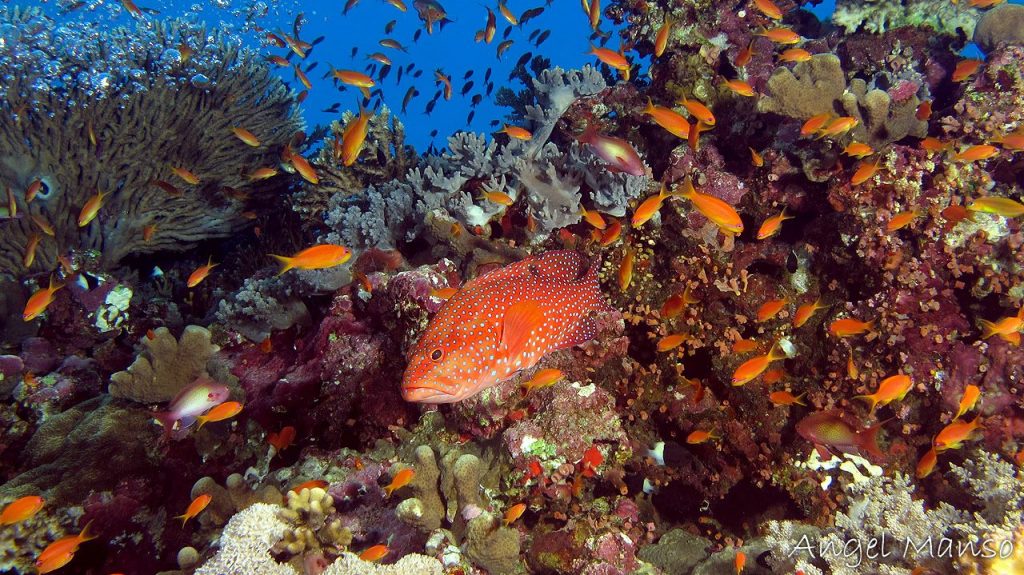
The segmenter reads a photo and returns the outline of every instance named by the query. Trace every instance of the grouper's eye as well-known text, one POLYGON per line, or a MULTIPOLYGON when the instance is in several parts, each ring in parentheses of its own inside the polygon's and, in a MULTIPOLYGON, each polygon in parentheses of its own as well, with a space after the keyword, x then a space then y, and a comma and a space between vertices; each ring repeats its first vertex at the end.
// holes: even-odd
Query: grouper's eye
POLYGON ((438 362, 442 359, 444 354, 442 349, 436 349, 431 353, 430 357, 432 361, 438 362))

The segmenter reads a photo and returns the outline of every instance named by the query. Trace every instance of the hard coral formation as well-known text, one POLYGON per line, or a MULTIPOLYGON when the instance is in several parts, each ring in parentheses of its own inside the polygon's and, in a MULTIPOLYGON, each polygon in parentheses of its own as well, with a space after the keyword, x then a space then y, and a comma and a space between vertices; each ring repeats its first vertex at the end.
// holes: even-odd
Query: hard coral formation
POLYGON ((976 20, 976 13, 969 5, 931 0, 905 0, 898 2, 892 2, 885 0, 839 0, 831 20, 844 28, 848 34, 861 30, 875 34, 880 34, 890 30, 907 26, 921 26, 930 28, 936 32, 955 37, 960 30, 968 37, 973 33, 976 20))
POLYGON ((150 415, 137 408, 123 407, 108 397, 101 396, 82 402, 67 410, 51 416, 40 425, 25 447, 26 470, 4 484, 0 493, 25 493, 32 491, 47 494, 47 500, 56 505, 79 502, 84 493, 112 488, 123 477, 154 472, 157 457, 149 451, 149 446, 155 445, 157 434, 150 415), (66 481, 72 476, 75 481, 66 481))
POLYGON ((494 514, 487 510, 494 505, 482 496, 482 481, 494 485, 493 469, 472 453, 463 453, 457 448, 448 449, 443 455, 439 466, 433 449, 427 445, 420 445, 414 452, 414 478, 407 488, 413 496, 403 500, 395 511, 403 521, 425 532, 432 532, 447 523, 452 538, 465 546, 467 557, 475 564, 495 574, 512 572, 519 562, 520 537, 518 531, 500 525, 494 514))
POLYGON ((200 377, 208 376, 207 366, 213 356, 220 348, 212 343, 210 331, 202 327, 192 325, 185 327, 180 338, 176 339, 166 327, 154 329, 152 338, 146 337, 142 339, 145 350, 127 370, 112 374, 109 392, 113 397, 129 399, 141 403, 156 403, 170 401, 183 389, 200 377))
POLYGON ((985 12, 979 19, 973 35, 973 41, 988 53, 1003 44, 1024 44, 1024 6, 1017 4, 1003 4, 985 12))
POLYGON ((840 98, 840 102, 847 116, 857 119, 859 123, 850 133, 854 141, 865 143, 878 150, 888 144, 909 137, 922 138, 926 136, 928 123, 917 118, 917 109, 921 102, 916 93, 916 85, 910 95, 897 99, 884 90, 872 88, 862 79, 855 77, 840 98))
POLYGON ((27 243, 39 230, 33 218, 45 220, 54 228, 55 238, 42 237, 31 271, 53 269, 66 249, 98 251, 102 267, 112 267, 128 255, 187 250, 204 239, 229 236, 247 225, 245 202, 226 196, 224 189, 238 190, 235 196, 255 191, 245 173, 274 162, 276 152, 302 125, 292 94, 254 51, 239 48, 229 36, 182 21, 111 30, 100 43, 88 24, 58 23, 38 10, 6 6, 0 13, 7 45, 19 45, 19 57, 5 56, 0 62, 0 73, 11 80, 3 85, 4 119, 0 124, 0 185, 13 191, 20 217, 0 220, 0 273, 18 276, 24 271, 21 260, 27 243), (77 221, 83 206, 99 192, 105 195, 97 219, 81 227, 77 221), (244 145, 230 131, 240 125, 260 137, 260 148, 244 145), (172 175, 171 168, 184 168, 199 178, 199 184, 189 186, 172 175), (36 179, 44 186, 30 203, 24 193, 36 179), (196 53, 186 61, 177 49, 182 42, 194 47, 196 53), (166 191, 153 182, 171 182, 177 190, 166 191), (157 226, 148 242, 143 236, 147 225, 157 226))
MULTIPOLYGON (((271 553, 271 549, 281 542, 289 525, 279 517, 282 508, 274 505, 258 503, 238 513, 230 520, 218 539, 218 552, 195 571, 196 575, 294 575, 304 572, 286 563, 279 563, 271 553)), ((435 559, 418 554, 408 554, 392 565, 377 565, 363 561, 353 554, 345 553, 336 561, 321 571, 326 575, 420 575, 441 574, 442 568, 441 563, 435 559)))
POLYGON ((804 120, 822 113, 834 112, 834 104, 842 95, 846 88, 846 78, 838 57, 830 53, 813 55, 809 61, 799 63, 791 69, 786 66, 777 67, 768 79, 765 95, 758 100, 758 111, 775 113, 794 118, 804 120))

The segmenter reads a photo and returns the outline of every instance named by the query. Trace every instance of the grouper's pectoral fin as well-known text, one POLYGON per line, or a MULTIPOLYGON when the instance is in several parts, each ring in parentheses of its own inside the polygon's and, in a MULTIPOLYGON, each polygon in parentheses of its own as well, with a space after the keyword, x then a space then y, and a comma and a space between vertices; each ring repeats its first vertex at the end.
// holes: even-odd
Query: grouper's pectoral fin
POLYGON ((538 302, 531 300, 518 302, 507 309, 503 317, 499 347, 511 361, 522 356, 527 349, 532 334, 538 333, 545 322, 545 316, 538 302))

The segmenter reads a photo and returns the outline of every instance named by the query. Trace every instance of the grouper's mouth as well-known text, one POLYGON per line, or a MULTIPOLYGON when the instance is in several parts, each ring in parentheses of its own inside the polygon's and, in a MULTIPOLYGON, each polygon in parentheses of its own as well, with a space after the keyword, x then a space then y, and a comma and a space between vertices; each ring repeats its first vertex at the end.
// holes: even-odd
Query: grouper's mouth
POLYGON ((403 385, 402 390, 402 396, 406 401, 424 403, 450 403, 457 401, 457 397, 449 393, 433 387, 424 385, 408 386, 403 385))

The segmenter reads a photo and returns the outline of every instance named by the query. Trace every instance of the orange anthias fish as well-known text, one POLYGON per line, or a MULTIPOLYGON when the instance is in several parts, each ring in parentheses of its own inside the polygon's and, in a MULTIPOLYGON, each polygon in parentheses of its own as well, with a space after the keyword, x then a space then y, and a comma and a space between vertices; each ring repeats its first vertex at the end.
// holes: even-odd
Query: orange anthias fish
POLYGON ((178 177, 190 185, 197 185, 200 181, 199 177, 189 170, 183 167, 171 167, 171 171, 178 177))
POLYGON ((895 214, 887 223, 886 228, 888 232, 894 232, 904 228, 910 224, 922 214, 918 210, 914 209, 895 214))
POLYGON ((726 233, 736 235, 741 234, 744 228, 742 220, 734 208, 726 202, 714 196, 697 192, 688 176, 683 185, 682 196, 691 200, 696 208, 706 217, 726 233))
POLYGON ((775 300, 771 300, 764 303, 759 307, 756 313, 757 322, 764 322, 771 319, 783 309, 788 302, 789 301, 785 298, 775 300))
POLYGON ((757 35, 767 38, 773 42, 779 44, 787 45, 792 44, 797 44, 802 40, 801 36, 790 28, 782 26, 774 28, 758 33, 757 35))
POLYGON ((915 477, 922 479, 928 476, 933 472, 937 462, 937 450, 933 445, 919 460, 915 469, 915 477))
POLYGON ((799 405, 806 406, 802 399, 805 394, 801 394, 798 396, 794 396, 790 391, 777 391, 769 394, 769 400, 775 405, 780 406, 799 405))
POLYGON ((737 79, 728 80, 723 84, 734 93, 740 96, 748 97, 752 97, 756 94, 754 89, 748 82, 737 79))
POLYGON ((370 562, 375 562, 385 557, 389 552, 387 545, 382 544, 378 544, 367 549, 360 553, 358 557, 361 561, 370 562))
POLYGON ((870 404, 870 411, 874 411, 877 407, 884 406, 894 401, 899 401, 903 399, 912 388, 913 384, 911 379, 908 375, 897 374, 889 377, 883 380, 875 393, 868 395, 858 395, 853 399, 860 399, 866 401, 870 404))
POLYGON ((959 403, 958 410, 954 418, 956 420, 975 407, 980 396, 980 387, 969 383, 966 387, 962 397, 959 403))
POLYGON ((874 321, 869 322, 865 322, 852 318, 844 318, 832 322, 829 327, 829 333, 835 337, 843 338, 864 333, 870 330, 874 326, 874 321))
POLYGON ((802 48, 789 48, 779 54, 779 61, 786 63, 796 63, 808 61, 812 58, 812 54, 808 51, 802 48))
POLYGON ((344 167, 353 165, 358 157, 365 142, 368 132, 368 123, 372 115, 361 109, 358 117, 352 120, 347 124, 342 136, 341 155, 344 167))
POLYGON ((97 537, 89 531, 91 521, 79 534, 64 537, 49 544, 40 554, 37 558, 35 564, 38 573, 43 574, 52 572, 64 566, 72 560, 80 545, 97 537))
POLYGON ((763 240, 775 235, 781 230, 781 226, 783 222, 792 218, 792 216, 787 215, 784 208, 779 214, 767 218, 762 224, 757 233, 757 240, 763 240))
POLYGON ((526 510, 526 503, 519 503, 510 507, 504 514, 504 525, 507 527, 517 520, 526 510))
POLYGON ((983 319, 979 321, 983 331, 982 338, 987 339, 995 335, 1006 341, 1015 345, 1020 345, 1021 339, 1020 333, 1024 326, 1024 320, 1019 313, 1017 316, 1004 317, 995 322, 991 322, 983 319))
POLYGON ((305 489, 311 490, 317 488, 322 489, 326 489, 329 485, 328 481, 322 480, 309 480, 293 487, 289 491, 293 491, 297 493, 301 493, 305 489))
POLYGON ((432 288, 430 292, 430 296, 443 300, 448 300, 458 292, 459 287, 451 287, 439 288, 432 288))
POLYGON ((415 471, 411 468, 404 468, 396 473, 392 478, 391 482, 387 486, 383 487, 388 497, 395 491, 409 484, 415 476, 415 471))
POLYGON ((973 59, 964 59, 957 63, 953 72, 952 77, 952 82, 961 82, 973 76, 980 68, 983 63, 983 60, 973 59))
POLYGON ((684 139, 688 139, 691 126, 687 119, 682 115, 667 107, 659 106, 654 105, 649 97, 647 106, 643 111, 644 114, 648 115, 660 126, 677 137, 684 139))
POLYGON ((27 322, 31 321, 46 311, 49 306, 55 299, 54 295, 56 291, 62 288, 64 284, 55 284, 51 274, 48 287, 39 289, 29 298, 23 311, 23 320, 27 322))
POLYGON ((105 192, 97 191, 83 206, 78 217, 77 223, 79 227, 85 227, 95 219, 103 205, 106 197, 111 192, 105 192))
POLYGON ((732 377, 732 386, 742 386, 756 378, 760 375, 767 369, 771 362, 787 358, 786 355, 782 353, 777 344, 772 346, 768 354, 758 356, 746 361, 737 368, 732 377))
POLYGON ((565 377, 561 370, 551 368, 541 370, 535 373, 533 377, 523 385, 524 390, 528 393, 553 385, 565 377))
POLYGON ((212 255, 208 259, 208 263, 200 266, 192 272, 187 280, 187 285, 189 288, 193 288, 207 278, 213 268, 219 265, 212 262, 212 255))
POLYGON ((764 166, 764 159, 762 155, 756 150, 752 147, 749 147, 749 152, 750 150, 752 164, 756 167, 760 168, 764 166))
POLYGON ((201 494, 192 500, 184 514, 174 517, 178 519, 182 519, 182 527, 186 524, 188 520, 196 516, 204 510, 208 506, 212 499, 212 495, 208 494, 201 494))
POLYGON ((24 521, 32 517, 41 510, 45 503, 44 498, 37 496, 25 496, 14 501, 7 505, 0 514, 0 525, 10 525, 24 521))
POLYGON ((282 451, 291 445, 295 439, 296 435, 296 429, 292 426, 285 426, 278 432, 271 432, 267 434, 267 440, 276 451, 277 452, 282 451))
POLYGON ((302 178, 311 184, 316 185, 319 183, 319 178, 315 170, 312 166, 302 155, 295 153, 290 153, 288 160, 295 170, 302 178))
POLYGON ((634 212, 631 221, 631 226, 636 227, 641 226, 652 218, 655 214, 659 212, 663 204, 666 194, 664 183, 661 188, 658 194, 651 195, 642 202, 634 212))
POLYGON ((813 303, 800 305, 794 315, 793 323, 793 327, 796 328, 802 327, 813 315, 818 310, 827 307, 826 305, 822 304, 820 298, 813 303))
POLYGON ((352 251, 343 246, 332 244, 321 244, 303 250, 290 257, 272 254, 268 254, 281 263, 283 268, 278 272, 278 276, 292 269, 312 270, 329 268, 344 264, 352 257, 352 251))
POLYGON ((507 135, 511 138, 526 141, 530 140, 532 137, 532 133, 524 128, 505 124, 499 132, 507 135))
POLYGON ((719 437, 715 432, 700 430, 695 430, 688 435, 686 439, 687 444, 695 445, 704 443, 712 439, 718 439, 719 437))
POLYGON ((877 443, 877 434, 882 424, 876 425, 863 430, 858 430, 857 426, 849 420, 848 415, 838 409, 814 413, 809 415, 797 423, 796 429, 801 436, 814 444, 822 452, 828 452, 829 448, 846 453, 866 453, 881 459, 885 459, 877 443))
POLYGON ((758 346, 758 342, 754 339, 741 339, 734 341, 731 347, 732 351, 736 353, 748 353, 756 350, 758 346))
POLYGON ((707 126, 714 126, 716 123, 716 119, 711 110, 701 102, 694 100, 689 100, 684 97, 680 102, 688 112, 698 120, 707 126))
POLYGON ((259 147, 261 142, 253 133, 246 129, 241 127, 235 126, 231 130, 237 138, 248 146, 255 147, 259 147))
POLYGON ((666 13, 663 23, 656 36, 654 55, 656 58, 662 56, 666 48, 670 32, 673 25, 673 21, 670 16, 666 13))
POLYGON ((678 293, 668 296, 660 309, 660 314, 663 319, 670 319, 678 315, 687 305, 697 303, 699 300, 693 296, 688 286, 682 293, 678 293))
POLYGON ((208 422, 217 422, 232 418, 242 411, 243 407, 241 403, 234 401, 230 401, 219 404, 204 414, 197 417, 196 420, 198 423, 197 429, 199 429, 208 422))
POLYGON ((775 20, 781 20, 783 16, 782 10, 772 0, 753 0, 754 6, 763 14, 769 18, 775 20))
POLYGON ((955 154, 952 158, 956 161, 965 162, 971 162, 991 159, 999 154, 999 150, 994 146, 986 144, 971 146, 955 154))
POLYGON ((832 113, 827 112, 813 116, 804 122, 801 128, 801 136, 807 137, 819 132, 832 117, 832 113))
POLYGON ((1005 217, 1018 217, 1024 214, 1024 204, 1010 198, 994 196, 985 196, 973 200, 971 204, 966 207, 971 211, 989 213, 1005 217))
POLYGON ((959 449, 964 441, 969 441, 976 430, 981 427, 980 416, 969 422, 965 422, 958 420, 954 421, 941 430, 934 440, 934 446, 938 452, 953 449, 959 449))
POLYGON ((607 48, 603 48, 592 45, 589 54, 592 54, 608 66, 621 72, 625 75, 628 75, 630 68, 630 61, 620 52, 616 52, 607 48))
MULTIPOLYGON (((737 551, 736 555, 734 559, 734 566, 736 575, 741 575, 746 563, 746 554, 741 551, 737 551)), ((768 0, 761 0, 764 1, 770 1, 768 0)))
POLYGON ((660 352, 664 352, 669 351, 678 347, 687 340, 686 334, 671 334, 662 338, 661 338, 657 344, 657 350, 660 352))
POLYGON ((551 251, 489 272, 470 281, 440 309, 414 347, 402 384, 402 395, 408 401, 431 403, 452 403, 462 400, 511 377, 516 371, 534 366, 549 352, 574 346, 590 340, 596 333, 596 325, 589 314, 611 310, 601 293, 597 279, 599 262, 587 262, 581 254, 571 251, 551 251))
POLYGON ((870 145, 859 142, 852 142, 843 149, 844 154, 860 159, 872 155, 875 151, 870 145))
POLYGON ((618 273, 619 287, 621 291, 627 290, 632 280, 635 260, 636 251, 631 247, 627 247, 620 263, 618 273))

